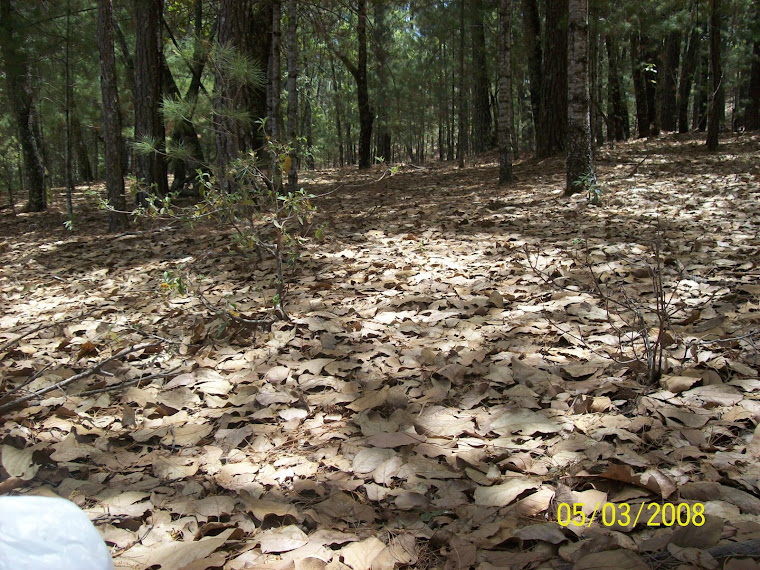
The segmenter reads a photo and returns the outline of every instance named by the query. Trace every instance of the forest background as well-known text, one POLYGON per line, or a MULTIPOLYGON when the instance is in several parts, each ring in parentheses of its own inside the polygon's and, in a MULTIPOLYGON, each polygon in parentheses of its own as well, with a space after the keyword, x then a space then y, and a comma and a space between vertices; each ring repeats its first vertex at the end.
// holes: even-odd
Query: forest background
POLYGON ((670 0, 622 3, 597 0, 458 0, 447 2, 248 0, 0 2, 0 213, 0 492, 65 496, 94 520, 118 565, 136 568, 632 568, 662 566, 757 568, 760 534, 758 355, 760 196, 760 7, 749 0, 670 0))

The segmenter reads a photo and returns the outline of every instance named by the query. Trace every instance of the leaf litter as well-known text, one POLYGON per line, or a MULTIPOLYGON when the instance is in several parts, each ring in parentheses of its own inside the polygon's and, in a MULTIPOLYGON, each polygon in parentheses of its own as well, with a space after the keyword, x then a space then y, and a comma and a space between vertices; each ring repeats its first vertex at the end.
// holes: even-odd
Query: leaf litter
POLYGON ((707 155, 695 139, 665 138, 600 150, 597 159, 605 207, 591 208, 580 198, 562 199, 562 160, 518 162, 514 187, 496 188, 496 165, 490 156, 461 170, 445 164, 403 169, 377 183, 379 171, 304 173, 305 185, 316 193, 350 182, 318 203, 328 239, 310 242, 289 279, 287 304, 292 320, 259 331, 224 319, 191 295, 162 295, 164 272, 191 272, 213 303, 223 302, 241 315, 256 314, 274 293, 267 264, 250 265, 229 247, 229 237, 217 228, 151 228, 114 237, 100 233, 103 215, 84 202, 76 231, 62 230, 60 212, 1 218, 0 406, 31 392, 39 395, 1 414, 0 491, 62 496, 77 503, 98 526, 119 568, 331 568, 636 568, 641 567, 756 568, 760 530, 757 327, 760 316, 758 137, 727 140, 718 155, 707 155), (631 353, 625 314, 611 309, 589 278, 627 296, 652 321, 653 282, 645 268, 656 239, 662 252, 663 281, 678 313, 664 333, 664 374, 656 385, 647 384, 640 354, 631 353), (638 506, 665 503, 705 504, 704 526, 623 522, 558 525, 559 504, 577 504, 589 521, 597 505, 638 506))

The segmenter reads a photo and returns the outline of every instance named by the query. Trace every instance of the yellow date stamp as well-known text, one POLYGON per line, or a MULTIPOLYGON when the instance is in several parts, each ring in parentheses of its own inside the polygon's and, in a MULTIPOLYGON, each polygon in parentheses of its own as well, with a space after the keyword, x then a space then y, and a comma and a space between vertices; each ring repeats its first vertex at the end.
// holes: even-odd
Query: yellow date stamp
POLYGON ((619 526, 624 527, 635 526, 640 523, 655 527, 687 526, 691 525, 699 527, 705 524, 705 508, 703 503, 642 503, 638 504, 605 502, 594 505, 588 505, 584 503, 559 503, 557 507, 557 521, 560 526, 589 527, 595 522, 606 527, 619 526))

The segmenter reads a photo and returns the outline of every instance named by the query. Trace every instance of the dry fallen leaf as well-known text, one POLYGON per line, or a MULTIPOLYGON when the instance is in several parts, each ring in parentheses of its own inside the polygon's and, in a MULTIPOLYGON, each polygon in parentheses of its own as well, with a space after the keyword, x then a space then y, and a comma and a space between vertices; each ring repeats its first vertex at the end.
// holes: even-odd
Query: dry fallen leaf
POLYGON ((505 507, 514 501, 520 494, 527 490, 536 488, 540 485, 540 481, 525 477, 511 477, 504 483, 487 487, 480 486, 475 488, 475 504, 481 506, 505 507))

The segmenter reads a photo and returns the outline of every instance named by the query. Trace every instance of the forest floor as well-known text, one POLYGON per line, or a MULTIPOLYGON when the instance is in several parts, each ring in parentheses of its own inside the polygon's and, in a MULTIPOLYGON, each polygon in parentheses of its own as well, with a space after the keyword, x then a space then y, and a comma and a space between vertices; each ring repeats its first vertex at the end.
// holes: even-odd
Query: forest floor
POLYGON ((760 435, 753 435, 760 416, 760 137, 725 138, 718 153, 707 154, 701 140, 669 136, 601 149, 596 159, 604 207, 589 206, 584 196, 563 198, 564 160, 517 162, 514 185, 497 188, 495 156, 479 157, 461 170, 450 164, 403 166, 391 177, 379 166, 361 174, 347 169, 303 174, 306 190, 326 195, 316 200, 326 237, 309 242, 290 275, 285 306, 292 319, 259 331, 212 313, 194 294, 169 294, 163 284, 186 272, 213 303, 227 303, 242 315, 255 316, 273 295, 269 261, 253 266, 229 249, 229 234, 210 225, 107 235, 105 216, 83 192, 77 192, 78 221, 67 232, 62 198, 49 213, 0 217, 0 406, 27 393, 39 395, 2 413, 0 491, 66 497, 86 511, 106 540, 118 568, 208 569, 577 568, 760 568, 760 435))

